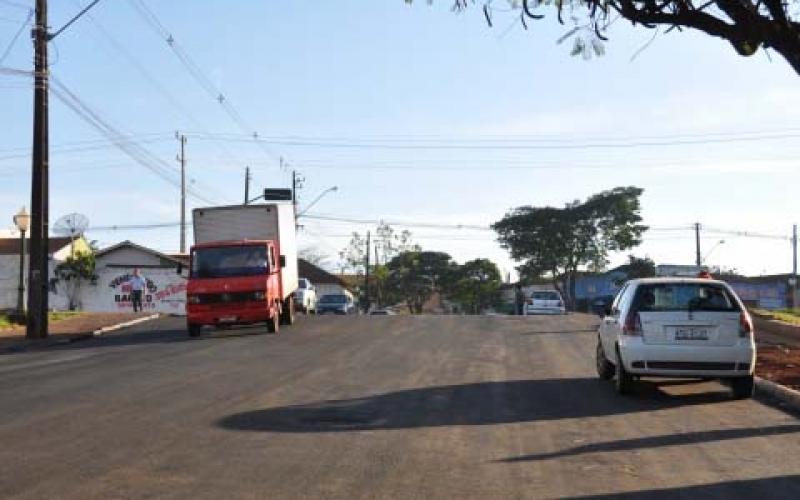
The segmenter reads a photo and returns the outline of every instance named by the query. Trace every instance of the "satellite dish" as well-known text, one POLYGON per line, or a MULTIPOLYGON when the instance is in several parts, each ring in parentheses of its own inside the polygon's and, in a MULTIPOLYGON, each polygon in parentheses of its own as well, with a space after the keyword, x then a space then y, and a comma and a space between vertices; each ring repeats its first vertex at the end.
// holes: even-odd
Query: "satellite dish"
POLYGON ((79 237, 81 237, 89 226, 89 220, 87 216, 77 213, 73 213, 61 217, 56 221, 53 227, 53 232, 61 236, 68 236, 71 240, 71 253, 74 253, 74 240, 79 237))

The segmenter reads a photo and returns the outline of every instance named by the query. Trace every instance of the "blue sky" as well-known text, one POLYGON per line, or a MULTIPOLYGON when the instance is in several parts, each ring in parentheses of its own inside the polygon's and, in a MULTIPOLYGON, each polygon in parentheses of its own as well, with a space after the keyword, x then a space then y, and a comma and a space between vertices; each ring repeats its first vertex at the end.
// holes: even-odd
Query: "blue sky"
MULTIPOLYGON (((353 231, 366 232, 382 220, 409 231, 424 249, 446 251, 460 262, 486 256, 508 271, 514 267, 491 231, 468 228, 492 224, 517 205, 561 205, 622 184, 644 187, 643 217, 652 228, 641 247, 611 258, 616 265, 629 253, 652 256, 658 263, 693 263, 695 251, 692 223, 703 223, 702 254, 712 250, 706 262, 754 274, 791 271, 791 248, 788 240, 747 236, 742 233, 788 236, 800 210, 797 157, 800 120, 798 77, 778 55, 741 58, 723 41, 689 32, 654 35, 620 20, 611 29, 605 57, 585 61, 568 55, 573 42, 555 43, 570 28, 550 19, 521 28, 513 15, 497 14, 494 28, 488 28, 479 9, 453 14, 448 0, 407 5, 401 0, 342 0, 303 7, 299 2, 105 0, 51 43, 52 72, 60 95, 72 94, 150 155, 147 165, 162 172, 161 177, 123 153, 56 96, 51 97, 51 225, 62 215, 79 212, 91 219, 87 236, 105 246, 127 239, 165 252, 179 249, 179 228, 108 230, 109 226, 169 224, 180 220, 176 130, 187 134, 187 173, 192 191, 187 207, 239 203, 244 195, 244 168, 253 170, 252 193, 264 187, 289 187, 292 169, 306 178, 300 194, 301 210, 329 187, 339 186, 306 212, 310 216, 370 222, 365 224, 306 217, 300 245, 330 256, 331 267, 353 231), (211 89, 204 88, 164 40, 169 33, 211 89), (225 95, 230 113, 210 96, 215 90, 225 95), (156 17, 149 24, 141 13, 142 2, 156 17)), ((0 212, 1 228, 12 228, 11 216, 30 201, 31 85, 29 79, 0 72, 0 212)), ((1 0, 0 5, 0 57, 26 19, 33 0, 1 0)), ((13 46, 1 67, 30 70, 33 51, 26 30, 13 46)), ((63 0, 51 3, 50 21, 54 30, 69 20, 86 1, 63 0)))

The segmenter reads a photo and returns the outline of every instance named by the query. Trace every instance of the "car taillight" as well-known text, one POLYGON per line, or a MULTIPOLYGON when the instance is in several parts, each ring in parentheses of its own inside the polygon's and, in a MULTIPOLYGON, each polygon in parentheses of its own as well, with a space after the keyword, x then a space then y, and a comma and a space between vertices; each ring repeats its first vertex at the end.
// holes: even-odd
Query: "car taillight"
POLYGON ((744 338, 748 337, 753 331, 752 323, 750 318, 748 314, 743 311, 740 316, 739 327, 739 337, 744 338))
POLYGON ((623 325, 622 331, 623 335, 634 336, 642 336, 642 330, 641 321, 638 312, 630 312, 627 316, 623 325))

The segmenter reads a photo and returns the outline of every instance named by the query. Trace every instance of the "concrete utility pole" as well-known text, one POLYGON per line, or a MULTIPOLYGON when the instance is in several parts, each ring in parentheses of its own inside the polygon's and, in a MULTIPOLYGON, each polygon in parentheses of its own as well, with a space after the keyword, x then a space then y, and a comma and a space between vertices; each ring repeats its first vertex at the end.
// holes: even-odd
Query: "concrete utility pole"
POLYGON ((250 174, 250 170, 249 167, 246 167, 245 179, 245 183, 244 204, 248 204, 249 196, 249 187, 251 178, 250 174))
POLYGON ((28 310, 26 326, 26 337, 32 339, 47 337, 48 330, 48 288, 49 268, 48 259, 49 237, 49 135, 48 104, 49 84, 48 63, 47 0, 36 0, 36 19, 32 34, 34 42, 34 74, 35 78, 33 140, 31 186, 31 214, 28 310))
POLYGON ((702 260, 700 248, 700 230, 701 226, 700 223, 695 223, 696 243, 696 265, 698 266, 702 265, 702 260))
POLYGON ((48 43, 59 35, 101 0, 94 0, 60 29, 51 35, 48 31, 48 0, 36 0, 36 18, 32 33, 34 49, 34 107, 31 186, 31 211, 28 310, 26 326, 26 337, 33 339, 46 337, 48 333, 49 255, 49 78, 48 43))
POLYGON ((793 266, 791 286, 792 288, 792 308, 795 309, 798 307, 798 303, 797 290, 798 290, 797 283, 798 276, 797 269, 798 245, 797 224, 793 224, 793 231, 792 243, 793 251, 793 266))
POLYGON ((180 155, 177 159, 181 166, 181 213, 180 218, 181 222, 180 243, 180 252, 185 254, 186 250, 186 193, 185 170, 186 163, 185 154, 185 147, 187 140, 185 136, 176 132, 176 138, 180 143, 180 155))
POLYGON ((369 307, 369 279, 370 257, 370 231, 367 232, 366 249, 365 276, 365 289, 364 298, 365 302, 364 307, 364 311, 367 312, 369 307))

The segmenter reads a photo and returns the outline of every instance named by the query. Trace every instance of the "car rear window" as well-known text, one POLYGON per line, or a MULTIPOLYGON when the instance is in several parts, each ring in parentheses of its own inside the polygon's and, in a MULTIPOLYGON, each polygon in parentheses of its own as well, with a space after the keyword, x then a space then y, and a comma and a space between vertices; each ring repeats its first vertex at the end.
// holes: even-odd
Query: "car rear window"
POLYGON ((532 299, 543 300, 560 300, 560 295, 556 292, 548 292, 532 292, 532 299))
POLYGON ((715 284, 683 283, 660 283, 643 285, 637 290, 634 305, 635 309, 642 312, 673 311, 712 311, 735 312, 740 311, 739 304, 726 287, 715 284))

